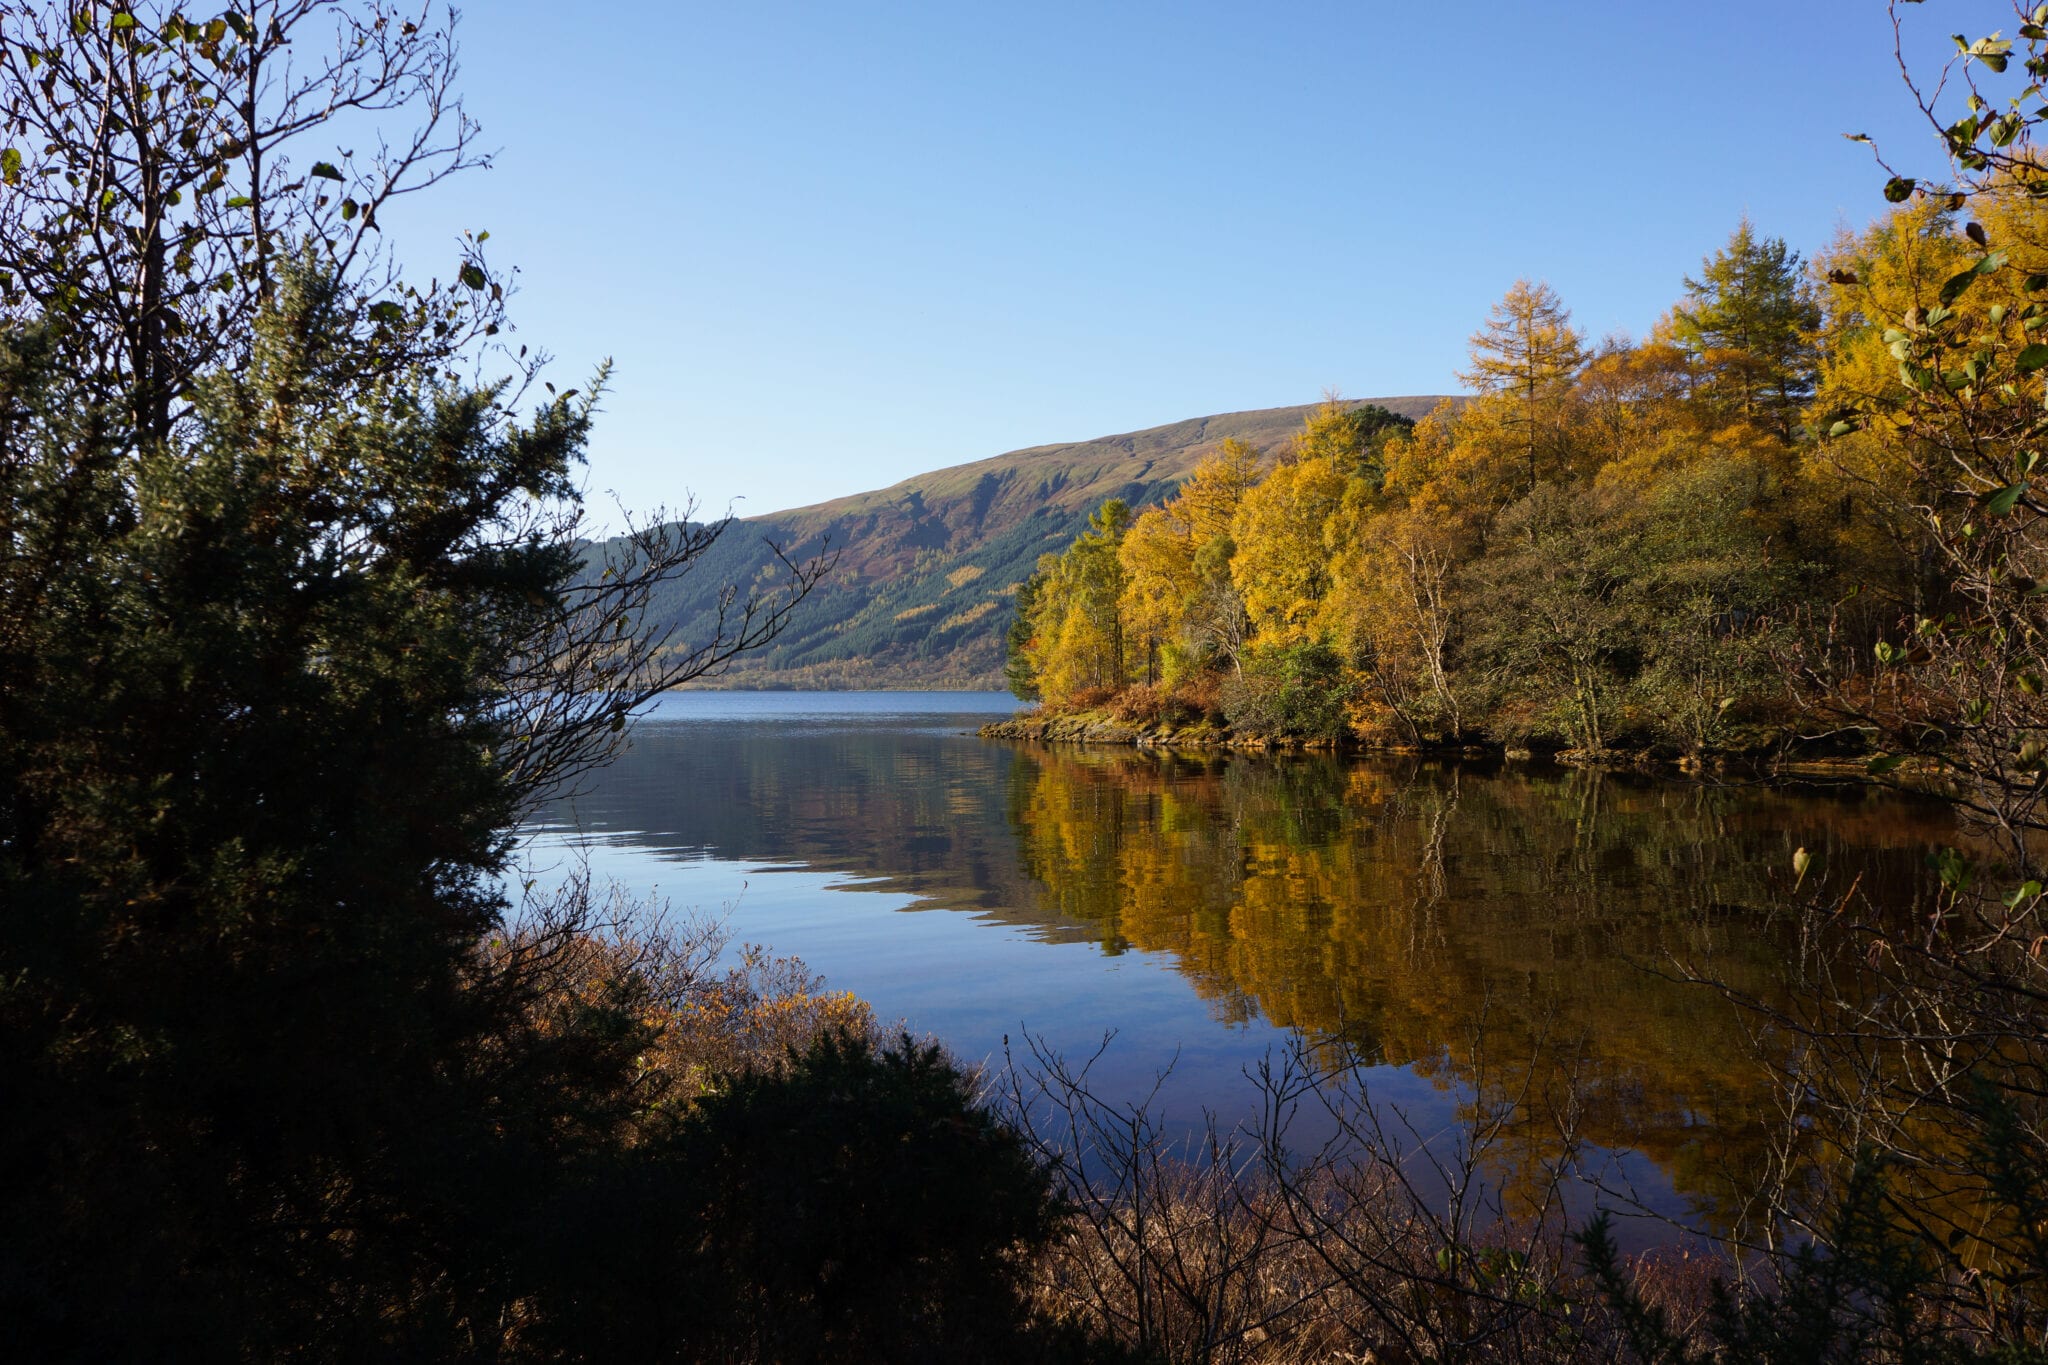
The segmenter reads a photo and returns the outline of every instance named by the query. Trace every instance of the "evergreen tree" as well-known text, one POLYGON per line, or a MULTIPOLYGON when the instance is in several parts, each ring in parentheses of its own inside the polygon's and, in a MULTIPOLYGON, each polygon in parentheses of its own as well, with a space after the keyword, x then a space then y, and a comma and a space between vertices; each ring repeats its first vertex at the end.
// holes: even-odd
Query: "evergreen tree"
POLYGON ((720 633, 691 647, 640 630, 655 591, 701 556, 723 528, 653 525, 596 552, 581 537, 576 479, 597 390, 525 403, 523 364, 504 383, 462 384, 450 372, 496 329, 498 295, 476 259, 447 287, 414 292, 362 242, 363 221, 405 188, 462 168, 470 129, 447 94, 453 45, 383 6, 291 0, 201 24, 158 6, 11 6, 0 58, 8 127, 33 134, 0 164, 0 619, 0 1156, 17 1184, 0 1210, 0 1354, 26 1359, 495 1358, 521 1312, 542 1312, 552 1290, 522 1259, 533 1208, 588 1164, 616 1160, 635 1098, 646 1003, 623 990, 534 1025, 548 981, 534 954, 506 954, 508 831, 521 812, 611 752, 634 705, 770 636, 815 574, 775 601, 737 597, 720 633), (421 141, 384 144, 397 162, 291 165, 336 109, 425 109, 421 141), (293 67, 289 55, 341 29, 333 63, 293 67), (119 106, 86 138, 78 111, 119 106))
POLYGON ((1725 247, 1704 260, 1700 276, 1684 280, 1689 296, 1672 310, 1672 333, 1679 344, 1694 355, 1703 375, 1702 395, 1728 412, 1765 426, 1789 441, 1797 428, 1800 410, 1814 393, 1819 367, 1817 336, 1822 321, 1818 300, 1804 278, 1801 259, 1782 239, 1759 237, 1745 216, 1725 247))
POLYGON ((1296 440, 1296 453, 1302 458, 1326 458, 1348 475, 1366 479, 1376 490, 1385 478, 1384 462, 1381 453, 1388 440, 1411 431, 1415 423, 1376 404, 1347 404, 1333 395, 1305 420, 1303 430, 1296 440))
POLYGON ((1044 580, 1042 573, 1035 571, 1016 587, 1012 619, 1005 636, 1005 681, 1010 691, 1021 701, 1037 701, 1040 695, 1032 659, 1037 599, 1044 580))

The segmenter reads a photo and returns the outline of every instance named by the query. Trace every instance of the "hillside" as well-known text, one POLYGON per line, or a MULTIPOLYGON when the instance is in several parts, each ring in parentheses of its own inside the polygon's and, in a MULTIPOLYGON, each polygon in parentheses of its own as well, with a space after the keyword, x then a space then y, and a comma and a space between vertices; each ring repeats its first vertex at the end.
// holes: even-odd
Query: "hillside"
MULTIPOLYGON (((718 685, 762 687, 1001 687, 1003 639, 1011 595, 1043 553, 1069 544, 1101 501, 1120 496, 1137 509, 1162 501, 1205 455, 1232 436, 1271 452, 1295 433, 1313 404, 1215 415, 1088 441, 1028 448, 918 476, 888 488, 735 522, 693 571, 658 603, 661 620, 677 622, 683 639, 701 639, 711 630, 719 586, 760 582, 776 568, 770 541, 802 558, 826 544, 839 555, 836 569, 802 606, 774 647, 741 661, 718 685)), ((1432 396, 1361 399, 1417 419, 1442 400, 1432 396)))

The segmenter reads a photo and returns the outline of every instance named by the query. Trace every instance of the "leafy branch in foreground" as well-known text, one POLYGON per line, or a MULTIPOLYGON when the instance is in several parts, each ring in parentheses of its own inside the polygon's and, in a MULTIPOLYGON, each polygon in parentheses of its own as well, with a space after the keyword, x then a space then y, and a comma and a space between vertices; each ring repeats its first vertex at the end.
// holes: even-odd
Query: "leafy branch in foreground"
POLYGON ((380 221, 396 202, 490 161, 454 87, 457 66, 452 13, 436 18, 433 5, 333 0, 268 0, 200 19, 178 5, 41 0, 7 5, 0 27, 0 317, 51 324, 65 363, 109 409, 125 409, 137 439, 162 440, 189 410, 190 388, 207 372, 248 360, 252 319, 275 300, 282 276, 308 250, 323 270, 356 286, 343 300, 375 331, 385 361, 450 365, 475 341, 503 329, 506 281, 490 272, 476 232, 441 280, 425 287, 407 281, 384 243, 380 221))

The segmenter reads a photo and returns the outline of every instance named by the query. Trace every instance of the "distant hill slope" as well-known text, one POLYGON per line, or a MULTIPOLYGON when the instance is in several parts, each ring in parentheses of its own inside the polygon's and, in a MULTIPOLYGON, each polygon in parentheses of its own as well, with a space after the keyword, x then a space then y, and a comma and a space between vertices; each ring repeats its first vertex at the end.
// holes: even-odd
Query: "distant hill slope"
MULTIPOLYGON (((769 541, 802 559, 826 544, 839 555, 836 569, 800 608, 774 645, 737 663, 719 685, 761 687, 999 687, 1011 595, 1044 552, 1068 545, 1102 501, 1120 496, 1136 509, 1162 502, 1205 455, 1233 436, 1271 452, 1298 431, 1311 405, 1215 415, 1088 441, 1028 448, 910 478, 889 488, 735 522, 700 562, 656 604, 659 618, 678 624, 682 638, 702 640, 712 630, 720 586, 765 582, 776 568, 769 541)), ((1432 395, 1359 400, 1417 419, 1442 400, 1432 395)))

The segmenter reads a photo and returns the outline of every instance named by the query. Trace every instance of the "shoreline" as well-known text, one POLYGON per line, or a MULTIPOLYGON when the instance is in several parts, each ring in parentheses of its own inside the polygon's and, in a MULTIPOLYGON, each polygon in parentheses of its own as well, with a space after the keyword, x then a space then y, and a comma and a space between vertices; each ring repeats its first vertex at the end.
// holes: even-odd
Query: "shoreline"
POLYGON ((1180 727, 1121 722, 1100 713, 1086 712, 1041 717, 1033 712, 991 722, 974 731, 982 739, 1036 744, 1214 753, 1367 755, 1566 766, 1592 770, 1629 771, 1696 778, 1727 773, 1785 780, 1830 780, 1872 783, 1865 758, 1846 756, 1790 757, 1734 752, 1695 756, 1643 750, 1611 750, 1595 753, 1569 749, 1542 751, 1491 743, 1421 745, 1292 740, 1233 736, 1227 730, 1202 722, 1180 727))

